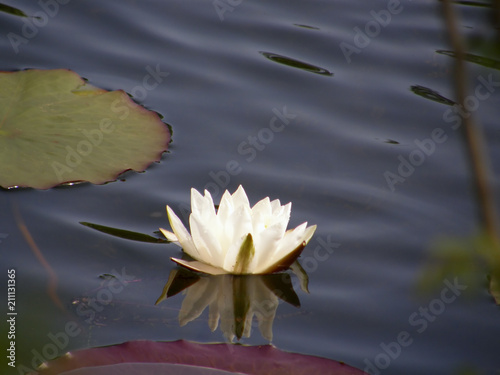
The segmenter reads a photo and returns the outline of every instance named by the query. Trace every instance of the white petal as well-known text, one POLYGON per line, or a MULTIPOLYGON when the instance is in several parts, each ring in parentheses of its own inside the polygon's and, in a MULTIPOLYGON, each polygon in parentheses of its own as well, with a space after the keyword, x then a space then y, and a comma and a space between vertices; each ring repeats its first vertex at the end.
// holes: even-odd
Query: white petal
POLYGON ((220 202, 218 210, 217 215, 223 217, 221 218, 226 219, 233 210, 233 199, 231 195, 227 189, 223 194, 223 195, 220 202))
POLYGON ((281 241, 286 230, 286 224, 281 223, 277 223, 267 228, 265 231, 263 231, 254 237, 256 237, 255 243, 256 251, 254 261, 252 265, 253 269, 263 269, 268 262, 274 252, 278 247, 280 242, 281 241))
POLYGON ((247 235, 248 233, 252 233, 252 224, 251 209, 247 206, 241 206, 235 210, 229 219, 233 225, 233 242, 238 240, 242 237, 247 235))
POLYGON ((203 212, 205 210, 203 210, 205 202, 204 203, 204 198, 196 189, 192 188, 191 191, 191 210, 192 214, 197 213, 203 212))
POLYGON ((203 197, 197 190, 193 189, 191 191, 191 204, 192 214, 199 216, 201 218, 207 222, 207 226, 208 225, 214 224, 213 219, 216 216, 214 204, 211 195, 206 189, 203 197))
POLYGON ((271 216, 272 212, 272 208, 270 198, 266 197, 255 204, 252 208, 252 213, 255 214, 258 212, 263 212, 265 217, 266 216, 271 216))
POLYGON ((304 235, 303 240, 306 244, 307 245, 314 234, 317 227, 317 225, 313 225, 309 227, 308 227, 305 232, 304 235))
POLYGON ((202 261, 217 267, 222 265, 222 253, 219 242, 212 230, 205 221, 204 221, 193 214, 190 217, 190 221, 191 235, 194 243, 200 255, 198 260, 202 261))
POLYGON ((282 209, 280 208, 282 207, 279 199, 274 199, 276 200, 271 201, 272 213, 275 214, 278 210, 282 209))
POLYGON ((226 257, 225 255, 224 263, 222 268, 228 273, 233 273, 236 262, 237 254, 238 254, 242 244, 244 240, 244 237, 237 241, 233 242, 229 247, 227 250, 226 257))
POLYGON ((160 230, 164 236, 165 236, 168 241, 177 243, 180 247, 179 241, 176 235, 173 233, 162 228, 160 228, 160 230))
POLYGON ((307 228, 307 221, 294 229, 287 231, 275 250, 271 253, 269 258, 266 258, 265 262, 260 261, 259 267, 254 270, 255 273, 261 273, 268 269, 274 265, 279 264, 281 260, 287 257, 291 253, 303 244, 307 244, 314 233, 316 229, 316 225, 307 228))
POLYGON ((243 211, 247 212, 248 217, 251 217, 251 211, 247 197, 245 192, 241 185, 232 196, 227 189, 222 196, 217 215, 217 224, 219 225, 220 229, 218 237, 223 257, 227 257, 229 249, 234 247, 234 241, 240 241, 242 236, 252 232, 251 221, 250 222, 250 228, 247 228, 247 220, 244 221, 245 229, 241 230, 240 216, 243 211))
POLYGON ((203 205, 203 197, 196 189, 192 188, 191 191, 191 209, 192 213, 199 211, 200 211, 200 205, 203 205))
POLYGON ((249 208, 250 208, 250 206, 248 198, 242 186, 241 184, 233 194, 232 197, 235 208, 236 208, 243 205, 249 208))
POLYGON ((210 225, 211 230, 215 237, 219 239, 224 230, 224 228, 221 224, 217 217, 215 206, 211 195, 209 191, 205 189, 205 196, 204 198, 206 202, 206 211, 204 214, 204 220, 208 220, 208 225, 210 225))
POLYGON ((170 224, 174 233, 183 249, 184 253, 185 252, 195 259, 199 257, 199 253, 196 248, 192 240, 191 236, 185 227, 180 220, 169 206, 167 206, 167 212, 170 224))
POLYGON ((205 256, 202 252, 201 248, 205 248, 205 254, 211 254, 207 259, 199 259, 209 262, 210 264, 217 265, 217 261, 222 255, 220 243, 220 238, 224 230, 223 226, 221 226, 217 217, 213 201, 209 192, 206 189, 204 197, 194 189, 192 189, 192 213, 190 217, 190 221, 191 235, 196 246, 200 252, 200 256, 205 256))
POLYGON ((218 235, 222 250, 224 255, 226 253, 232 239, 232 224, 229 219, 234 209, 232 201, 232 197, 226 189, 221 199, 217 213, 217 223, 221 229, 218 235))
POLYGON ((223 268, 231 273, 234 268, 240 249, 242 243, 249 233, 252 233, 252 226, 251 211, 248 206, 240 206, 229 218, 226 228, 229 239, 229 245, 226 251, 223 268))
POLYGON ((274 224, 279 222, 283 224, 286 230, 286 228, 290 219, 291 207, 291 202, 281 207, 279 207, 281 208, 275 211, 277 212, 273 212, 272 219, 270 223, 270 225, 274 225, 274 224))
POLYGON ((307 225, 307 221, 298 226, 294 229, 286 232, 278 247, 273 255, 271 260, 275 261, 281 258, 301 244, 303 242, 303 238, 307 225))
POLYGON ((265 229, 272 217, 272 210, 270 202, 270 198, 266 197, 253 206, 251 210, 253 231, 256 234, 265 229))
POLYGON ((272 216, 267 228, 260 232, 254 233, 254 238, 256 249, 256 253, 254 267, 261 268, 271 257, 278 245, 279 241, 283 238, 290 218, 291 203, 288 204, 277 209, 276 215, 272 216))

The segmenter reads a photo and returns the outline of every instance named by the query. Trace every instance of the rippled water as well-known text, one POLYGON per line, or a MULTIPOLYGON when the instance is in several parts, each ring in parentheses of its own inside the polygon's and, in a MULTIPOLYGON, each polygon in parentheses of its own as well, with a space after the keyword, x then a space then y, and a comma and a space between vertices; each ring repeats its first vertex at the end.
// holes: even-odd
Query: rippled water
MULTIPOLYGON (((336 359, 362 369, 369 363, 378 363, 384 374, 455 374, 465 367, 487 374, 499 368, 498 354, 500 314, 487 290, 468 298, 450 277, 431 295, 417 297, 415 286, 429 255, 431 242, 439 235, 471 235, 478 227, 475 200, 464 146, 448 110, 454 97, 452 81, 453 56, 439 51, 450 51, 438 1, 241 1, 222 14, 211 1, 73 1, 59 7, 29 35, 22 34, 26 19, 0 12, 1 70, 70 68, 94 85, 108 89, 124 89, 143 105, 161 114, 173 130, 173 143, 161 161, 142 173, 127 173, 123 180, 99 186, 85 184, 42 191, 28 189, 0 191, 1 210, 0 247, 4 269, 15 268, 18 282, 17 300, 18 364, 27 364, 49 341, 48 334, 62 331, 67 323, 78 319, 87 329, 69 341, 66 350, 113 344, 135 339, 224 341, 221 330, 209 331, 207 312, 182 328, 176 319, 183 299, 181 294, 154 306, 174 266, 169 257, 181 254, 175 245, 138 243, 101 233, 79 224, 87 222, 148 234, 168 225, 164 207, 167 203, 179 212, 188 207, 190 188, 209 189, 219 200, 224 186, 233 191, 242 183, 252 204, 266 196, 293 203, 291 226, 307 221, 319 228, 301 258, 310 278, 309 294, 296 289, 302 307, 280 304, 273 327, 273 344, 284 350, 336 359), (132 281, 86 324, 90 314, 78 309, 85 297, 96 296, 109 274, 124 274, 132 281), (32 250, 34 242, 57 276, 57 296, 68 313, 63 314, 47 292, 48 274, 32 250), (406 344, 385 363, 380 353, 398 339, 406 344), (145 91, 142 80, 156 71, 157 87, 145 91), (24 42, 13 47, 8 32, 26 36, 24 42), (387 171, 400 178, 388 182, 387 171), (364 39, 356 28, 373 35, 364 39), (441 294, 447 287, 446 302, 441 294)), ((487 41, 489 8, 475 3, 455 6, 462 12, 461 31, 475 41, 469 53, 482 56, 487 41)), ((494 170, 499 172, 500 142, 498 127, 498 83, 474 113, 484 126, 494 170)), ((469 62, 472 89, 485 80, 500 81, 498 67, 469 62)), ((44 11, 37 2, 21 5, 13 1, 3 1, 33 16, 44 11)), ((266 343, 255 326, 251 337, 241 341, 248 344, 266 343)), ((499 192, 498 177, 493 188, 499 192)))

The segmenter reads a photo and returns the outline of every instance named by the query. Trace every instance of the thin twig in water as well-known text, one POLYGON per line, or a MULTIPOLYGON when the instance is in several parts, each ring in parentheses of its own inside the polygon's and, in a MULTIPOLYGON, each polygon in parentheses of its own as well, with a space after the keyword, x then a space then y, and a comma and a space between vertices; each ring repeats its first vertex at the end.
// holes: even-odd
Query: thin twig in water
POLYGON ((30 233, 22 218, 22 217, 16 204, 13 204, 13 211, 17 226, 23 235, 31 250, 37 259, 46 271, 48 275, 49 279, 47 288, 47 292, 49 296, 54 303, 61 311, 66 312, 66 310, 62 303, 57 294, 57 290, 58 280, 57 275, 43 255, 30 233))
MULTIPOLYGON (((489 181, 490 171, 489 160, 485 152, 486 148, 481 130, 478 125, 474 120, 472 114, 468 113, 463 119, 463 123, 464 135, 470 156, 472 172, 475 180, 480 213, 481 218, 487 234, 496 245, 500 245, 500 240, 498 232, 498 222, 492 190, 489 181)), ((451 0, 443 0, 443 8, 446 25, 450 39, 451 44, 456 56, 455 73, 455 80, 457 99, 462 108, 466 108, 465 101, 467 94, 467 86, 468 79, 465 64, 465 56, 466 50, 465 43, 458 29, 456 14, 451 0)))

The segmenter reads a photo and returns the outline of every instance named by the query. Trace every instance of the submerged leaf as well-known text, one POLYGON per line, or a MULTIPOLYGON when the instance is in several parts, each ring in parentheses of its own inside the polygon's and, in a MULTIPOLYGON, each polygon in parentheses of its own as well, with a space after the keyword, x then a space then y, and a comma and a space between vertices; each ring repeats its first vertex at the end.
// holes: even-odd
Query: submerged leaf
POLYGON ((115 180, 125 170, 143 171, 153 162, 159 160, 170 140, 170 131, 155 112, 150 111, 133 102, 123 90, 109 92, 90 85, 74 72, 63 69, 50 70, 28 70, 16 72, 0 72, 0 186, 7 188, 22 186, 45 189, 64 183, 82 181, 100 184, 115 180))
POLYGON ((12 7, 8 5, 1 3, 0 4, 0 12, 4 12, 9 14, 21 17, 27 17, 27 16, 24 12, 17 8, 12 7))
POLYGON ((136 241, 150 243, 167 243, 170 241, 150 236, 142 233, 111 227, 97 224, 86 222, 79 222, 83 225, 101 232, 121 238, 136 241))

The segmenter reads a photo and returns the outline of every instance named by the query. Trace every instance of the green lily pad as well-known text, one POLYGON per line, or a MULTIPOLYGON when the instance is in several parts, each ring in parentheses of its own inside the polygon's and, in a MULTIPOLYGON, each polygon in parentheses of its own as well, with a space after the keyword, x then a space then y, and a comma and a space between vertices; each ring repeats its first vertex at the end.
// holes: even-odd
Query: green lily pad
POLYGON ((18 187, 30 187, 40 189, 47 189, 63 183, 86 181, 96 184, 102 184, 114 180, 126 170, 143 171, 154 161, 159 161, 170 140, 170 131, 157 114, 137 104, 122 90, 108 91, 92 86, 75 73, 65 69, 51 70, 28 70, 16 72, 0 72, 0 186, 5 188, 18 187))

